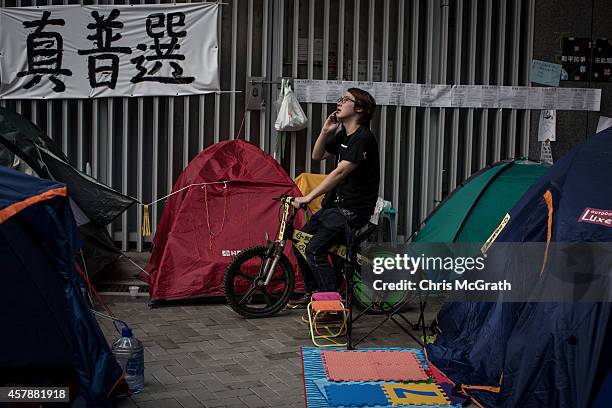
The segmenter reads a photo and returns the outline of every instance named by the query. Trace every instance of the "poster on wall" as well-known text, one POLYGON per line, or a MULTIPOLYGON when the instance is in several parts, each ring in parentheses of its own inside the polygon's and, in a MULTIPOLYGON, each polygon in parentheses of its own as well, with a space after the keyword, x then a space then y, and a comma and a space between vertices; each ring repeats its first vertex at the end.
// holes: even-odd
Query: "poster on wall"
POLYGON ((536 60, 532 60, 531 75, 531 82, 543 85, 551 86, 555 87, 559 86, 559 83, 561 75, 562 65, 556 64, 545 61, 536 60))
POLYGON ((593 49, 592 80, 600 82, 612 82, 612 43, 607 39, 600 38, 596 40, 593 49))
POLYGON ((30 99, 124 97, 202 94, 219 90, 217 21, 219 4, 215 3, 199 3, 186 5, 139 5, 129 6, 113 5, 26 7, 0 8, 0 99, 30 99))
POLYGON ((589 71, 591 60, 591 42, 589 38, 584 38, 569 37, 563 38, 562 45, 562 56, 561 58, 563 71, 561 80, 578 81, 589 81, 589 71))
POLYGON ((587 38, 581 38, 569 37, 563 39, 562 52, 562 57, 561 57, 563 69, 562 80, 575 81, 612 82, 612 42, 606 38, 600 38, 592 42, 587 38))

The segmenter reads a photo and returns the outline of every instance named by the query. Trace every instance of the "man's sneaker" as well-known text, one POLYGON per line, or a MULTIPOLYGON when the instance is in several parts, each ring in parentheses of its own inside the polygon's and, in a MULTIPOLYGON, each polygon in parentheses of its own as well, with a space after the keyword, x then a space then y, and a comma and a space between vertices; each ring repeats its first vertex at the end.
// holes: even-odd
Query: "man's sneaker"
POLYGON ((289 301, 286 307, 290 309, 303 309, 307 307, 311 300, 311 293, 305 293, 303 296, 296 299, 292 300, 289 301))

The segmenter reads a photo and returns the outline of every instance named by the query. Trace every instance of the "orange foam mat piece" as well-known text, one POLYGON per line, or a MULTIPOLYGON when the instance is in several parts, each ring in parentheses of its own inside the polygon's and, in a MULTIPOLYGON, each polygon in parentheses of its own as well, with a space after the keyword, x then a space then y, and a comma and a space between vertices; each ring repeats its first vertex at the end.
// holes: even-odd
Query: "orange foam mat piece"
POLYGON ((406 351, 338 351, 326 350, 322 352, 322 356, 328 380, 333 381, 425 381, 429 379, 414 353, 406 351))

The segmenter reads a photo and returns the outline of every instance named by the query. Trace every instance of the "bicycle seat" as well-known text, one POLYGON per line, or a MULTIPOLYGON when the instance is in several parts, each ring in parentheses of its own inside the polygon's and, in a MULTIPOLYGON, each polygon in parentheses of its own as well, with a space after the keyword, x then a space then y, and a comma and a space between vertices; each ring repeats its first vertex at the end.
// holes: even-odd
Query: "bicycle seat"
POLYGON ((362 243, 367 240, 370 235, 377 230, 378 226, 369 222, 365 225, 365 226, 359 229, 354 231, 354 245, 358 246, 362 243))

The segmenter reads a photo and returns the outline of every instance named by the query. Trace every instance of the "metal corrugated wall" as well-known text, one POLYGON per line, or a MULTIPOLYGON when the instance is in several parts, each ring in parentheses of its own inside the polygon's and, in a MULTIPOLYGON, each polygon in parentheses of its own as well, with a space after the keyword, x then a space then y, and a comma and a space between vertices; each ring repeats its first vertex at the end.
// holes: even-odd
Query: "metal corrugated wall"
MULTIPOLYGON (((453 84, 529 85, 533 35, 534 0, 226 0, 220 11, 220 65, 221 87, 224 91, 245 91, 248 77, 263 77, 274 83, 280 77, 453 84)), ((269 152, 276 146, 276 133, 273 128, 276 84, 264 84, 265 109, 245 112, 246 99, 243 92, 210 94, 198 96, 38 101, 4 101, 0 103, 29 117, 58 142, 76 166, 115 188, 146 202, 167 194, 183 168, 203 148, 218 141, 234 138, 244 118, 241 136, 269 152)), ((380 193, 399 209, 399 233, 408 236, 429 211, 450 191, 476 170, 499 159, 526 155, 528 151, 529 111, 491 109, 429 108, 384 106, 379 108, 372 127, 380 142, 383 180, 380 193)), ((311 149, 321 124, 333 105, 309 104, 303 106, 311 121, 306 130, 289 135, 282 163, 292 177, 306 171, 326 173, 332 166, 310 160, 311 149)), ((142 251, 143 241, 139 233, 142 220, 140 209, 132 208, 110 227, 125 251, 132 242, 142 251)), ((81 3, 77 1, 1 1, 2 7, 81 3)), ((152 226, 154 230, 162 209, 161 205, 152 208, 152 226)), ((114 1, 118 4, 161 3, 153 1, 114 1)))
MULTIPOLYGON (((280 1, 275 4, 283 4, 282 25, 275 24, 285 40, 281 56, 275 55, 278 75, 296 78, 325 80, 378 81, 445 84, 506 85, 530 85, 530 70, 533 36, 534 0, 302 0, 280 1)), ((528 151, 530 112, 525 110, 467 108, 432 108, 381 106, 371 126, 380 141, 383 181, 380 193, 400 210, 399 233, 407 237, 443 197, 474 172, 490 163, 506 158, 527 156, 528 151)), ((311 147, 324 119, 335 106, 309 103, 304 107, 312 121, 308 128, 292 137, 284 163, 292 176, 304 171, 325 172, 330 168, 310 160, 311 147)))

